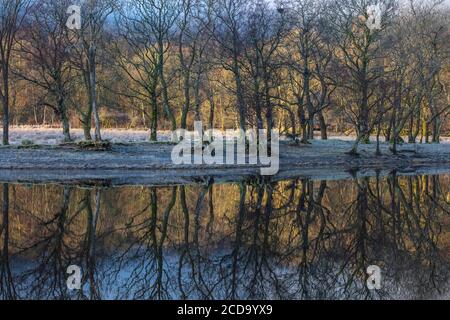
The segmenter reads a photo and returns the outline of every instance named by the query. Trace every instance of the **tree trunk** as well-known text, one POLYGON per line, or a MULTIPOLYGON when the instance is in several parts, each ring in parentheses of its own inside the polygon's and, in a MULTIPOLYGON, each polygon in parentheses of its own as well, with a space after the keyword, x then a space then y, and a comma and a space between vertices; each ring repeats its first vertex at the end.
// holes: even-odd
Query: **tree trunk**
POLYGON ((91 131, 91 122, 92 112, 91 105, 89 102, 88 110, 82 116, 82 125, 83 129, 84 137, 86 141, 90 141, 92 140, 91 131))
POLYGON ((305 144, 309 143, 308 142, 308 141, 307 122, 304 109, 303 107, 303 103, 299 101, 298 106, 298 115, 300 122, 301 128, 302 138, 301 142, 305 144))
POLYGON ((433 128, 432 137, 432 142, 435 143, 440 143, 440 134, 441 126, 439 117, 435 117, 434 121, 433 119, 433 123, 432 130, 433 128))
POLYGON ((82 112, 81 119, 83 130, 84 135, 84 139, 87 141, 92 141, 91 129, 92 127, 92 105, 91 98, 92 100, 92 95, 90 94, 91 90, 90 88, 91 84, 89 77, 89 70, 85 72, 84 73, 84 81, 86 89, 88 93, 88 101, 87 108, 86 112, 82 112))
POLYGON ((182 111, 181 119, 180 123, 181 129, 187 129, 187 118, 190 108, 190 74, 189 70, 184 70, 183 74, 184 80, 184 95, 185 100, 184 105, 182 111))
POLYGON ((157 140, 157 126, 158 118, 157 99, 156 88, 153 88, 152 92, 151 93, 151 112, 150 127, 151 133, 150 140, 156 142, 157 140))
POLYGON ((392 131, 392 118, 391 116, 388 127, 385 132, 385 141, 386 143, 390 143, 391 139, 392 131))
POLYGON ((270 156, 272 153, 271 147, 272 145, 272 130, 274 127, 273 112, 270 94, 269 74, 268 73, 267 68, 264 64, 263 68, 265 96, 265 102, 267 110, 266 110, 267 132, 267 142, 269 154, 270 156))
POLYGON ((237 101, 239 116, 239 125, 241 130, 246 131, 246 116, 243 91, 242 86, 241 78, 239 68, 237 64, 237 56, 236 58, 234 70, 236 87, 236 93, 237 101))
POLYGON ((358 148, 360 141, 360 139, 358 138, 353 145, 351 150, 348 153, 349 155, 354 156, 358 156, 358 148))
POLYGON ((195 111, 195 120, 199 122, 200 121, 202 121, 201 112, 201 98, 200 94, 201 80, 201 71, 198 71, 197 77, 195 83, 194 93, 195 111))
POLYGON ((429 125, 427 121, 425 121, 423 131, 424 129, 423 134, 425 139, 425 143, 428 144, 430 142, 429 139, 429 125))
POLYGON ((302 142, 304 143, 308 143, 308 140, 314 138, 311 134, 314 128, 310 128, 313 127, 314 120, 313 117, 313 110, 310 93, 310 71, 308 65, 308 57, 306 54, 305 59, 305 66, 303 74, 303 93, 302 104, 304 103, 308 112, 308 117, 307 119, 304 111, 304 116, 305 120, 302 126, 303 133, 303 137, 302 142))
POLYGON ((67 112, 64 101, 61 98, 60 101, 58 103, 58 107, 62 125, 63 127, 64 142, 69 142, 71 141, 70 130, 70 125, 69 120, 67 114, 67 112))
POLYGON ((362 137, 361 142, 368 144, 370 143, 369 114, 369 100, 368 93, 369 87, 368 89, 369 84, 367 78, 367 70, 368 64, 365 60, 363 63, 363 70, 361 82, 361 103, 359 113, 359 129, 361 137, 362 137))
POLYGON ((396 87, 394 93, 395 94, 393 106, 392 122, 393 124, 393 139, 391 142, 392 144, 391 151, 394 155, 397 154, 397 145, 400 132, 398 131, 397 124, 397 112, 401 106, 400 101, 401 97, 399 95, 400 93, 399 88, 396 87))
POLYGON ((417 139, 420 133, 421 123, 421 119, 420 110, 418 116, 417 114, 416 126, 414 130, 413 135, 414 143, 418 142, 417 141, 417 139))
POLYGON ((315 137, 314 136, 315 129, 314 120, 314 116, 312 115, 310 115, 308 119, 308 139, 310 140, 314 140, 315 137))
POLYGON ((211 91, 210 89, 208 93, 208 94, 210 106, 209 119, 209 128, 213 129, 214 128, 215 116, 215 105, 214 96, 211 91))
POLYGON ((382 155, 380 147, 380 143, 381 129, 381 121, 382 120, 378 121, 377 128, 376 145, 376 156, 380 156, 382 155))
POLYGON ((254 95, 255 111, 256 115, 257 127, 258 130, 262 130, 263 128, 262 108, 262 104, 261 100, 260 89, 259 81, 256 79, 254 79, 254 95))
POLYGON ((99 113, 97 103, 96 80, 96 50, 95 46, 92 42, 89 47, 89 63, 88 61, 89 67, 90 95, 90 99, 92 112, 94 116, 95 130, 95 141, 102 141, 99 113))
POLYGON ((158 51, 159 49, 158 55, 159 55, 158 59, 159 59, 158 63, 159 77, 161 82, 163 101, 163 106, 168 118, 170 121, 172 126, 172 130, 175 131, 177 128, 176 120, 170 108, 170 106, 168 94, 168 88, 164 73, 164 43, 162 38, 158 39, 158 51))
POLYGON ((4 85, 3 92, 2 100, 3 110, 3 145, 9 145, 9 83, 8 66, 4 64, 2 68, 3 70, 3 87, 4 85))
POLYGON ((324 140, 328 140, 327 127, 324 115, 323 116, 323 112, 320 112, 318 115, 320 127, 321 133, 321 139, 324 140))
POLYGON ((409 122, 408 139, 408 143, 415 143, 414 130, 414 116, 415 115, 411 114, 409 122))
POLYGON ((9 145, 9 105, 7 97, 2 99, 3 109, 3 145, 9 145))

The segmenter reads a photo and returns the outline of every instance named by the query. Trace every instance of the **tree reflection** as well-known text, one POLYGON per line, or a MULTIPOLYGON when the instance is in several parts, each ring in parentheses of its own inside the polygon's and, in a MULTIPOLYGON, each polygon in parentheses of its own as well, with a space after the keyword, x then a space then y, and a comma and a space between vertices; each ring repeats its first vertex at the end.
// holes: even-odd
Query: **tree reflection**
MULTIPOLYGON (((18 247, 20 255, 35 257, 34 261, 29 264, 29 268, 18 277, 20 284, 26 284, 25 290, 29 299, 68 299, 68 294, 65 276, 66 269, 70 260, 70 256, 71 248, 67 241, 69 236, 67 228, 71 223, 68 211, 72 189, 64 186, 61 205, 55 214, 47 219, 43 218, 32 212, 27 212, 36 225, 40 231, 37 237, 28 242, 18 247)), ((22 208, 18 208, 15 203, 16 211, 22 211, 22 208)))
POLYGON ((2 243, 0 254, 0 297, 4 299, 16 299, 17 296, 15 286, 13 279, 11 268, 9 248, 10 237, 9 214, 9 184, 3 184, 2 189, 2 222, 0 230, 0 234, 2 243))
POLYGON ((239 184, 225 185, 204 184, 188 186, 121 188, 30 187, 14 186, 13 206, 9 208, 9 186, 3 185, 3 198, 0 294, 3 299, 22 298, 48 299, 346 299, 421 298, 441 297, 448 293, 450 262, 450 212, 448 200, 449 186, 447 176, 401 177, 394 172, 388 177, 360 178, 356 176, 350 181, 315 181, 304 179, 276 182, 256 177, 239 184), (79 292, 69 292, 66 285, 67 267, 71 263, 83 268, 83 289, 79 292), (369 291, 366 285, 368 265, 380 265, 385 280, 381 291, 369 291), (43 201, 40 206, 24 200, 31 194, 43 201), (23 227, 30 230, 28 239, 21 236, 23 227), (13 209, 16 218, 11 222, 9 213, 13 209))

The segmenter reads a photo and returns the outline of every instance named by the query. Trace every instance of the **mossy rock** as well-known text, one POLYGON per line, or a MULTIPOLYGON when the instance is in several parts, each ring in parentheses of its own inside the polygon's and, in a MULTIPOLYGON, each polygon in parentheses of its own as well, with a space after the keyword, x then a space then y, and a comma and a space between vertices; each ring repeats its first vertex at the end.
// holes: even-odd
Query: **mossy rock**
POLYGON ((77 143, 77 145, 80 150, 93 151, 109 151, 112 149, 112 145, 110 141, 82 141, 77 143))
POLYGON ((79 141, 81 142, 71 143, 65 143, 60 145, 61 147, 83 151, 97 151, 102 152, 107 151, 111 151, 112 147, 112 145, 110 141, 79 141))
POLYGON ((21 145, 24 146, 30 146, 35 145, 33 141, 31 140, 25 139, 21 141, 21 145))
POLYGON ((33 141, 26 139, 25 139, 21 141, 21 145, 17 147, 19 148, 17 149, 37 149, 40 147, 33 142, 33 141))

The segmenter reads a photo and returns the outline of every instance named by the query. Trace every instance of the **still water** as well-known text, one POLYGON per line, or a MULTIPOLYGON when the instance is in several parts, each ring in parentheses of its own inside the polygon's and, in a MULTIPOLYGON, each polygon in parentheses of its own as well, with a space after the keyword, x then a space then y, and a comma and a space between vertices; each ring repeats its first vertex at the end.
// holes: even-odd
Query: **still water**
POLYGON ((1 186, 3 210, 0 219, 0 299, 385 299, 450 298, 450 175, 428 176, 402 176, 392 174, 385 177, 361 178, 338 181, 293 180, 271 183, 253 179, 235 184, 152 187, 127 187, 107 188, 74 186, 5 184, 1 186), (382 289, 377 291, 367 290, 367 267, 376 264, 382 271, 382 289), (70 291, 67 287, 67 269, 72 264, 82 269, 82 290, 70 291))

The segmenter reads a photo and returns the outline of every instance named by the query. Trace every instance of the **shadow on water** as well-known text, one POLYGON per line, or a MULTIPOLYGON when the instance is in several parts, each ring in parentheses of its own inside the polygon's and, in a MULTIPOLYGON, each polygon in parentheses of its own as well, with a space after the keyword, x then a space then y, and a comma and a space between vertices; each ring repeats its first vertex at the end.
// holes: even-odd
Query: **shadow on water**
POLYGON ((162 187, 123 187, 117 188, 6 184, 2 185, 2 210, 0 234, 0 298, 5 299, 355 299, 450 298, 450 175, 400 177, 393 173, 387 177, 359 178, 337 181, 316 181, 305 179, 293 179, 277 182, 269 182, 258 179, 231 184, 214 184, 162 187), (366 271, 369 265, 378 265, 382 271, 382 289, 378 291, 367 290, 366 271), (82 268, 82 291, 70 291, 67 287, 67 269, 71 264, 82 268))

